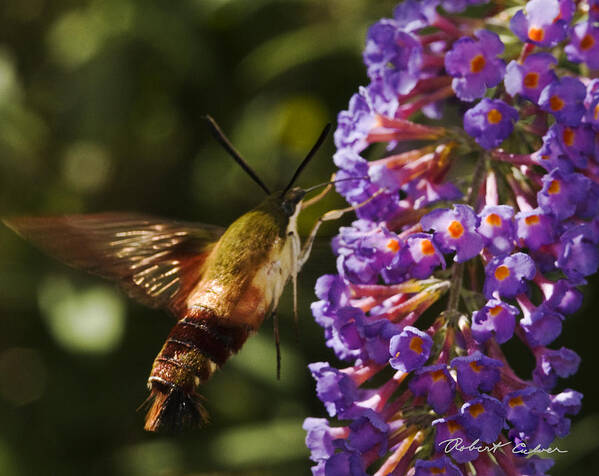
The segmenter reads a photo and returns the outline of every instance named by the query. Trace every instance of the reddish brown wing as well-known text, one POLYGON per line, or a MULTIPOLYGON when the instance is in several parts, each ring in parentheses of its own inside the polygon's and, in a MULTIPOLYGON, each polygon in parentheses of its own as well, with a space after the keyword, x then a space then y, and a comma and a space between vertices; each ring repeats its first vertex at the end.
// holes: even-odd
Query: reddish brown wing
POLYGON ((225 229, 215 226, 172 221, 147 215, 124 213, 103 213, 97 214, 50 217, 27 217, 4 220, 5 224, 47 253, 72 266, 106 278, 116 280, 129 296, 148 306, 166 308, 178 315, 179 305, 197 282, 202 274, 203 263, 225 229))

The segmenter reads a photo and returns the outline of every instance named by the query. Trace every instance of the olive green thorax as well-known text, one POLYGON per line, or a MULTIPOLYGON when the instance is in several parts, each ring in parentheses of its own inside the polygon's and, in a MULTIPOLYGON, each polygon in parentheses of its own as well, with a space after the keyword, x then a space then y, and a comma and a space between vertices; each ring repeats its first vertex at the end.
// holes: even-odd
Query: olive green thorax
POLYGON ((280 191, 270 195, 256 207, 243 215, 231 224, 220 239, 205 275, 206 278, 217 277, 221 279, 228 275, 231 279, 236 279, 240 276, 252 275, 254 271, 264 263, 274 247, 283 247, 287 238, 290 221, 294 226, 297 206, 305 194, 302 189, 295 187, 282 196, 280 191))

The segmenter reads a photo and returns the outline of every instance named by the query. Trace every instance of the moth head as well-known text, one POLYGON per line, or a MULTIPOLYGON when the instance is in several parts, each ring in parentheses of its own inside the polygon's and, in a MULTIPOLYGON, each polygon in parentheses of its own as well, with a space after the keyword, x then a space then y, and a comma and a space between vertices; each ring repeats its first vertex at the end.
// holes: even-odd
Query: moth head
POLYGON ((306 193, 306 191, 299 187, 293 187, 286 191, 282 197, 281 207, 285 215, 292 217, 296 211, 298 205, 304 197, 306 193))

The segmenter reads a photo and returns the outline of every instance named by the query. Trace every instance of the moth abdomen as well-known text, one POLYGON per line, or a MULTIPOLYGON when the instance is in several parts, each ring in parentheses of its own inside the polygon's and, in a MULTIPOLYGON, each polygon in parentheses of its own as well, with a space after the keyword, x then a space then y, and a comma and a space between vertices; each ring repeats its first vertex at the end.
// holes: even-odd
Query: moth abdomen
POLYGON ((152 402, 146 417, 145 429, 151 431, 177 431, 196 427, 206 420, 206 413, 199 401, 200 396, 197 392, 198 385, 209 379, 216 369, 222 366, 226 360, 240 349, 252 330, 248 326, 238 325, 228 325, 228 320, 218 316, 209 309, 204 308, 192 316, 184 317, 172 329, 162 349, 156 358, 148 381, 151 391, 150 398, 152 402))

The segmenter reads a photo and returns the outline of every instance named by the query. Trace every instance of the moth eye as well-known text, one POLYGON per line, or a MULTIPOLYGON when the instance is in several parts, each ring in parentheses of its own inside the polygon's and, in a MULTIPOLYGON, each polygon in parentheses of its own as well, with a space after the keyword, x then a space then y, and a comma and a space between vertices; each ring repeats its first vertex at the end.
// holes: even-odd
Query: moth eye
POLYGON ((284 201, 282 204, 282 208, 285 214, 289 216, 292 216, 295 211, 296 205, 296 204, 289 201, 284 201))

